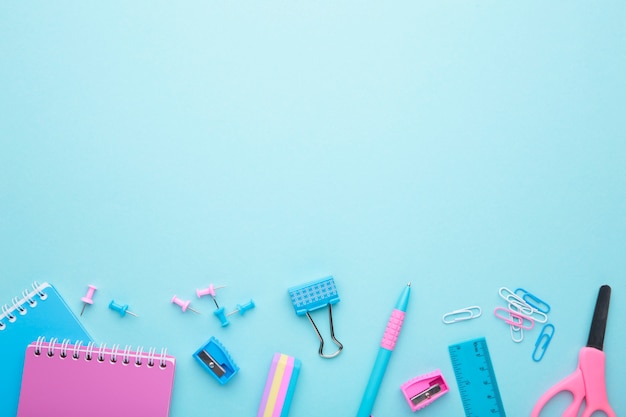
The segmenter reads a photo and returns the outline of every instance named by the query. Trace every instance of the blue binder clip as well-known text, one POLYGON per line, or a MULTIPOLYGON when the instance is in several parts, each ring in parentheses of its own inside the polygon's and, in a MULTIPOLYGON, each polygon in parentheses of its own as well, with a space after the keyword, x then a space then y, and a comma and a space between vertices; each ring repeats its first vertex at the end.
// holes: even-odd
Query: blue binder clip
POLYGON ((230 355, 223 345, 214 337, 210 337, 208 343, 198 349, 193 355, 195 359, 199 362, 202 367, 222 385, 226 384, 239 370, 239 368, 234 362, 230 355))
POLYGON ((333 277, 329 276, 321 279, 287 289, 295 311, 298 316, 306 315, 318 336, 320 343, 318 354, 324 358, 332 358, 337 356, 342 351, 343 346, 335 337, 334 332, 332 312, 332 305, 340 301, 333 277), (326 307, 327 305, 329 310, 330 332, 331 338, 338 347, 338 350, 334 353, 329 355, 323 354, 324 341, 309 312, 326 307))

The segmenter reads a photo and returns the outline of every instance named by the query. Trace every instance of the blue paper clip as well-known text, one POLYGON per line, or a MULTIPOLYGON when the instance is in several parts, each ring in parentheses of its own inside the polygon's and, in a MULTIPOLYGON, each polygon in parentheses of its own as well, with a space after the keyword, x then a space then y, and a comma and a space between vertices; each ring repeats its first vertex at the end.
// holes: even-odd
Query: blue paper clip
POLYGON ((551 341, 555 331, 555 327, 551 324, 544 325, 538 338, 535 344, 535 348, 533 352, 532 357, 533 361, 537 362, 541 361, 551 341), (548 331, 549 328, 552 331, 548 331))
POLYGON ((222 385, 226 383, 239 371, 239 367, 234 362, 230 355, 223 345, 215 337, 211 337, 209 341, 203 346, 198 349, 193 355, 195 359, 199 362, 202 367, 222 385))
POLYGON ((523 300, 529 305, 536 310, 545 314, 549 313, 551 308, 549 304, 544 301, 533 294, 527 291, 522 288, 518 288, 515 290, 515 294, 520 293, 523 300))
POLYGON ((297 315, 301 316, 306 315, 314 328, 320 342, 318 354, 324 358, 332 358, 338 355, 342 351, 343 346, 335 337, 334 332, 332 312, 332 305, 340 302, 333 277, 330 276, 325 278, 297 286, 289 288, 288 292, 297 315), (324 341, 309 312, 326 307, 327 305, 329 310, 330 330, 331 339, 339 347, 335 353, 329 355, 323 354, 324 341))

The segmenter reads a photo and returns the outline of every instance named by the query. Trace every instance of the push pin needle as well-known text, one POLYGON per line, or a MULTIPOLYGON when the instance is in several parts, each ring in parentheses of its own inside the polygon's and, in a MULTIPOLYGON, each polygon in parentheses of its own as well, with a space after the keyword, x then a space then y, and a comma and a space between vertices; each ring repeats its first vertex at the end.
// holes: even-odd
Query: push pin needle
POLYGON ((115 303, 113 299, 109 304, 109 308, 119 313, 121 317, 123 317, 127 314, 129 314, 135 317, 139 317, 134 313, 128 310, 129 305, 122 305, 115 303))
POLYGON ((80 316, 82 316, 84 312, 87 305, 92 305, 93 303, 93 295, 97 288, 93 285, 89 285, 87 294, 83 297, 82 296, 81 301, 84 303, 81 311, 80 316))

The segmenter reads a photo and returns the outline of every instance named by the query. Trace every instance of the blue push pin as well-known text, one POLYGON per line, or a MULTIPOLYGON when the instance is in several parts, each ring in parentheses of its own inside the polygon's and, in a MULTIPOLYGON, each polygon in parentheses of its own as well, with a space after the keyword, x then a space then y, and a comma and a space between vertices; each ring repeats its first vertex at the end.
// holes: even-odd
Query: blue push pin
POLYGON ((219 308, 213 311, 213 314, 220 320, 222 328, 223 327, 227 327, 230 323, 227 318, 225 313, 225 309, 222 307, 219 308))
POLYGON ((109 308, 119 313, 121 317, 123 317, 127 314, 129 314, 133 316, 138 317, 134 312, 128 311, 128 305, 123 305, 117 304, 113 299, 109 304, 109 308))
POLYGON ((234 314, 238 312, 239 312, 239 314, 243 316, 247 311, 255 307, 254 301, 251 299, 249 302, 242 305, 238 304, 236 305, 236 309, 229 313, 227 314, 230 315, 234 314))
POLYGON ((225 309, 222 307, 217 309, 212 313, 220 320, 222 328, 228 326, 230 323, 227 317, 233 314, 238 313, 243 316, 247 311, 255 307, 254 301, 250 300, 249 302, 242 305, 237 304, 236 309, 229 313, 225 313, 225 309))

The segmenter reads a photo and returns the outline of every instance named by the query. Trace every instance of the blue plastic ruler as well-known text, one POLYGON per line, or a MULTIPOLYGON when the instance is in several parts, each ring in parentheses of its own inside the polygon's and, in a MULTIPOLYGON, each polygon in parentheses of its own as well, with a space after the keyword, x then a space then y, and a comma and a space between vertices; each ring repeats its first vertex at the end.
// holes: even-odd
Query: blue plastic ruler
POLYGON ((478 338, 449 346, 449 352, 466 417, 506 417, 488 349, 486 338, 478 338))

